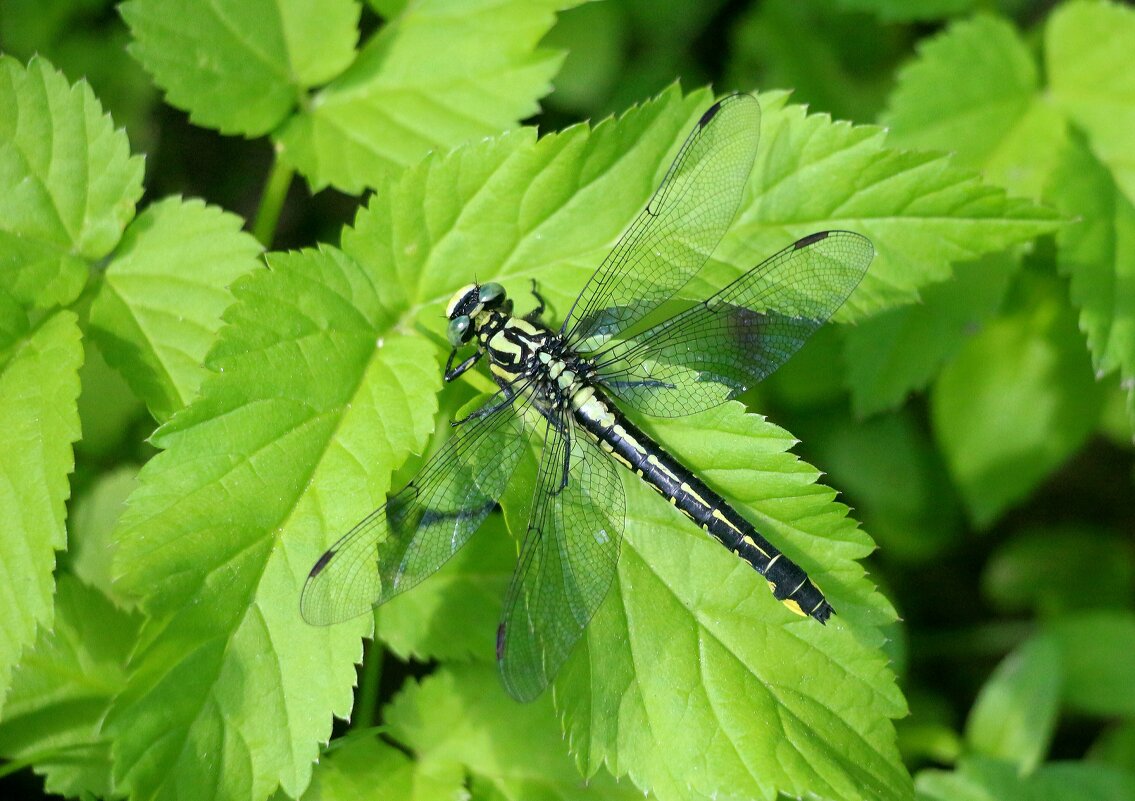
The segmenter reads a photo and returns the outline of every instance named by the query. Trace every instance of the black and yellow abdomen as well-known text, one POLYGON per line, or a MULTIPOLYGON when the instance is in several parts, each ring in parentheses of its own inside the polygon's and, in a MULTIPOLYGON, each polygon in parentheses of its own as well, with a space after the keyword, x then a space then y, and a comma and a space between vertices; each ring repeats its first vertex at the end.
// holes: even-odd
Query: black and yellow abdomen
POLYGON ((825 622, 834 610, 803 569, 790 560, 757 532, 752 524, 659 445, 631 423, 594 387, 587 385, 578 386, 571 403, 577 422, 598 441, 601 447, 667 499, 677 508, 732 552, 753 566, 767 581, 775 597, 796 613, 825 622))

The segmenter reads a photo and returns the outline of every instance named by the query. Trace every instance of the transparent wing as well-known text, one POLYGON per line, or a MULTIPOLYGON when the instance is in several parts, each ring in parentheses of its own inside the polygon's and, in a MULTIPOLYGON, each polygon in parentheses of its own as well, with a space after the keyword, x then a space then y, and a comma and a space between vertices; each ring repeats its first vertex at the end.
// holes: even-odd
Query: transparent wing
POLYGON ((625 516, 625 495, 612 460, 566 417, 548 428, 528 531, 506 600, 497 640, 497 653, 504 685, 516 700, 527 701, 539 696, 562 666, 611 586, 616 570, 625 516), (570 453, 566 485, 564 481, 564 455, 570 453))
MULTIPOLYGON (((508 404, 458 426, 454 435, 404 489, 389 497, 388 502, 361 521, 319 558, 309 573, 301 597, 301 614, 308 623, 326 625, 358 616, 427 578, 459 550, 492 510, 510 478, 525 442, 524 428, 512 404, 508 404)), ((480 408, 486 412, 502 401, 498 392, 480 408)))
POLYGON ((726 97, 706 111, 688 138, 646 208, 630 226, 588 282, 565 319, 562 332, 568 343, 578 350, 593 350, 599 343, 630 326, 677 292, 704 264, 727 229, 735 214, 755 158, 760 127, 760 108, 756 99, 744 93, 726 97))
POLYGON ((667 417, 688 415, 729 400, 774 372, 839 308, 861 280, 873 257, 873 247, 867 238, 848 231, 830 231, 810 235, 763 262, 708 299, 634 337, 614 343, 593 357, 599 380, 629 406, 649 415, 667 417))

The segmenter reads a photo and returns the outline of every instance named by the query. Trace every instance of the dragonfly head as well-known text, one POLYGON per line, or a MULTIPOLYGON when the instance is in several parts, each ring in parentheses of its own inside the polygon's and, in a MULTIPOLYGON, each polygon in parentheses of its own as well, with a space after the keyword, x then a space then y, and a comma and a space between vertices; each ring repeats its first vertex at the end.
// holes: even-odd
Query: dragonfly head
POLYGON ((447 307, 448 326, 447 337, 451 345, 456 348, 469 342, 475 332, 477 319, 485 311, 499 308, 505 302, 506 296, 504 288, 499 283, 487 283, 482 285, 470 284, 457 291, 452 297, 447 307))

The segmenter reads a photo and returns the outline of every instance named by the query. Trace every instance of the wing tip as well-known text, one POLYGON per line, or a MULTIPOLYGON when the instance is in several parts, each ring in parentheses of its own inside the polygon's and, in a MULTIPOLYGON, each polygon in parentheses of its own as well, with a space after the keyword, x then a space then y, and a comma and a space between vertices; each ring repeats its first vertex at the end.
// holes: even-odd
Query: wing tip
POLYGON ((313 579, 320 574, 336 553, 336 548, 330 548, 321 555, 312 567, 308 575, 309 580, 313 579))

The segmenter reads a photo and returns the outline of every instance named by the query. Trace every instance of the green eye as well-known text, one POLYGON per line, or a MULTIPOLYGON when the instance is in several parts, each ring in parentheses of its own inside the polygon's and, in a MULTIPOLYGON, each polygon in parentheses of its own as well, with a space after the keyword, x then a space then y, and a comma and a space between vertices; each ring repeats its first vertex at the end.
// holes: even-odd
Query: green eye
POLYGON ((497 304, 505 297, 505 291, 502 285, 498 283, 487 283, 479 287, 479 301, 486 306, 492 306, 497 304))
POLYGON ((466 314, 453 319, 449 324, 447 331, 447 337, 450 343, 453 347, 457 347, 467 342, 472 334, 471 320, 466 314))

